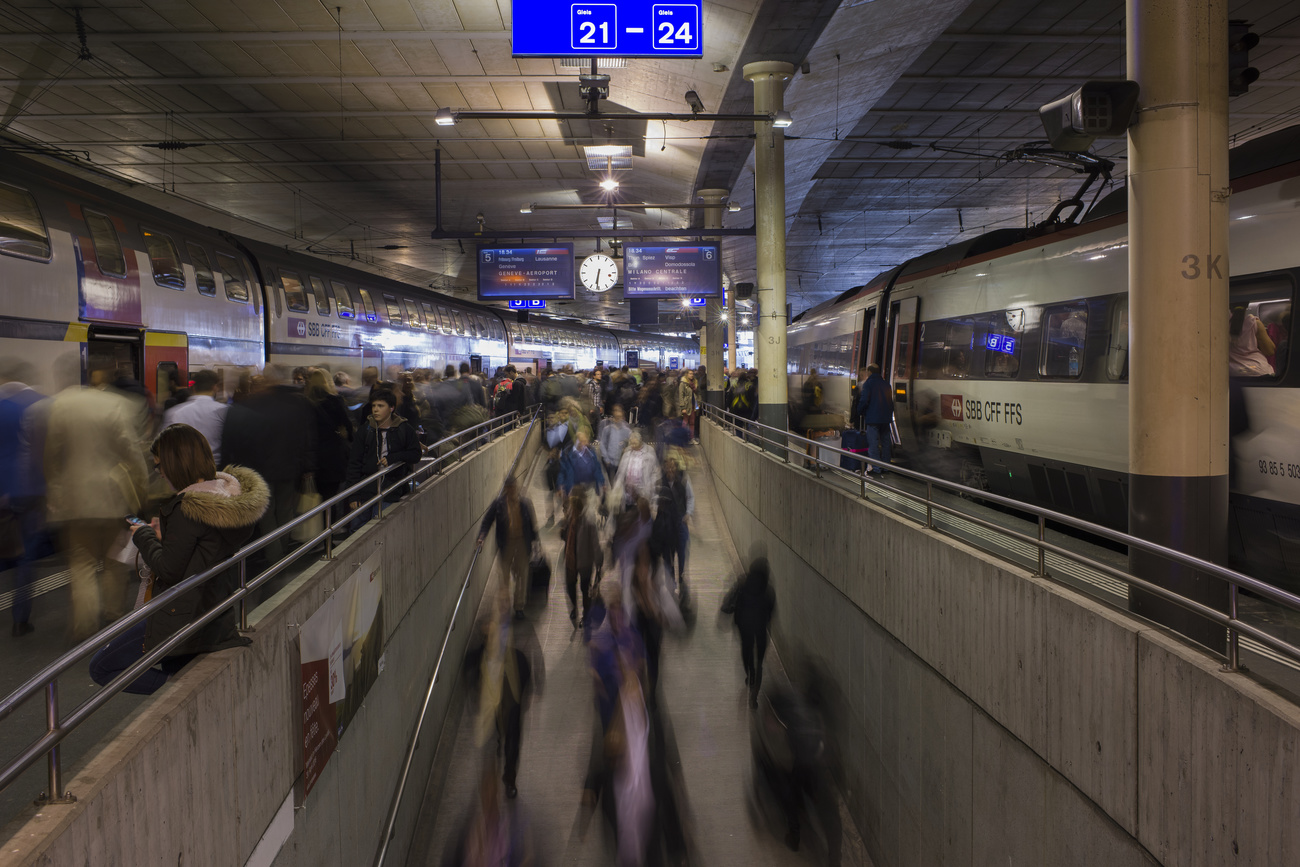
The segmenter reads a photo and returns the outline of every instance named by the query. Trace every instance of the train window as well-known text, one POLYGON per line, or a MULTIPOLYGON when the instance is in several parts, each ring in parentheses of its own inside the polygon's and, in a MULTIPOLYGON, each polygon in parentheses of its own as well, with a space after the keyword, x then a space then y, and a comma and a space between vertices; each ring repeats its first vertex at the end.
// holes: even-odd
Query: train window
POLYGON ((481 315, 477 313, 475 317, 478 324, 480 337, 487 338, 490 336, 487 320, 481 315))
POLYGON ((983 338, 984 358, 984 371, 986 376, 997 378, 1014 378, 1019 372, 1019 352, 1022 341, 1023 309, 993 312, 985 318, 985 333, 983 338))
POLYGON ((359 306, 363 313, 365 319, 373 323, 380 323, 379 311, 374 302, 368 289, 363 287, 358 289, 360 301, 359 306))
POLYGON ((405 312, 405 319, 410 328, 424 329, 424 322, 418 304, 407 299, 402 299, 402 305, 405 312))
POLYGON ((0 182, 0 252, 10 255, 46 260, 51 257, 51 248, 43 220, 34 197, 26 190, 0 182))
POLYGON ((330 296, 324 282, 321 278, 314 276, 309 276, 309 280, 316 306, 316 312, 320 315, 325 316, 329 316, 331 312, 330 296))
POLYGON ((1229 354, 1229 373, 1234 377, 1279 377, 1286 369, 1289 352, 1293 287, 1288 277, 1273 277, 1247 283, 1237 282, 1230 287, 1229 354))
POLYGON ((405 324, 405 319, 400 305, 396 297, 383 293, 382 297, 384 301, 390 324, 399 325, 405 324))
POLYGON ((355 319, 355 314, 353 300, 346 285, 337 281, 331 281, 331 286, 336 304, 339 317, 345 319, 355 319))
POLYGON ((454 328, 457 334, 464 334, 466 331, 465 326, 459 310, 452 310, 451 312, 454 328))
POLYGON ((1040 375, 1047 377, 1077 378, 1082 375, 1088 322, 1088 312, 1086 304, 1069 304, 1045 308, 1043 317, 1042 354, 1040 362, 1040 375))
POLYGON ((1116 299, 1112 309, 1106 361, 1107 376, 1112 381, 1126 380, 1128 376, 1129 329, 1128 322, 1128 297, 1121 297, 1116 299))
POLYGON ((225 294, 229 300, 246 303, 249 299, 249 291, 246 272, 237 258, 231 254, 217 251, 216 258, 218 268, 221 272, 225 294))
POLYGON ((428 302, 420 302, 428 330, 436 332, 438 329, 436 312, 433 306, 428 302))
POLYGON ((125 276, 127 272, 126 261, 118 235, 111 219, 105 215, 83 209, 83 215, 89 231, 99 271, 104 275, 117 276, 125 276))
POLYGON ((452 334, 452 327, 450 315, 446 307, 438 306, 438 322, 440 330, 444 333, 448 334, 452 334))
POLYGON ((286 302, 289 310, 299 312, 305 312, 309 310, 307 296, 299 273, 281 270, 280 275, 286 302))
POLYGON ((206 296, 215 296, 216 292, 215 278, 206 249, 194 242, 188 240, 185 245, 195 271, 197 288, 199 293, 206 296))
POLYGON ((974 322, 970 319, 953 319, 922 323, 918 378, 925 379, 944 379, 963 378, 968 375, 974 338, 974 322))
POLYGON ((177 247, 169 236, 147 230, 142 230, 147 250, 151 261, 154 279, 157 285, 180 290, 185 290, 185 281, 183 268, 177 247))
POLYGON ((466 331, 469 336, 477 336, 479 335, 477 323, 474 315, 469 313, 462 314, 466 325, 466 331))

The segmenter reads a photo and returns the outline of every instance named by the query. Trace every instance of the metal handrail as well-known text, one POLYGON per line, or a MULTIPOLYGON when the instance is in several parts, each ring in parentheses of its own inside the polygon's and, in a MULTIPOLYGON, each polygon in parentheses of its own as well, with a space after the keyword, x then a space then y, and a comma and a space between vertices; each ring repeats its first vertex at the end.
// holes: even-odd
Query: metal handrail
MULTIPOLYGON (((384 830, 374 862, 374 867, 382 867, 395 831, 397 816, 405 791, 414 756, 439 677, 446 652, 482 547, 476 545, 447 628, 415 727, 409 740, 401 773, 386 818, 384 830)), ((522 442, 506 475, 507 479, 514 474, 540 413, 540 406, 535 408, 522 442)))
POLYGON ((401 486, 415 484, 440 471, 450 457, 490 439, 501 430, 518 427, 521 417, 514 411, 454 433, 430 446, 428 450, 472 436, 442 454, 420 459, 415 470, 384 489, 382 479, 408 465, 400 464, 384 468, 356 483, 270 533, 253 540, 224 561, 178 583, 55 659, 0 701, 0 722, 40 691, 46 691, 47 731, 12 761, 0 768, 0 790, 4 789, 44 754, 49 756, 49 787, 45 797, 50 801, 64 800, 58 745, 82 722, 183 642, 238 603, 241 629, 247 630, 247 598, 289 566, 312 553, 321 542, 325 543, 324 559, 333 560, 333 533, 379 502, 378 518, 382 518, 382 499, 401 486), (80 661, 182 595, 236 566, 240 573, 240 587, 219 604, 177 631, 64 717, 58 713, 57 678, 80 661), (248 582, 246 559, 321 514, 325 514, 325 529, 248 582), (332 509, 340 503, 352 502, 351 496, 376 483, 380 492, 334 522, 332 509))
POLYGON ((1141 538, 1068 515, 877 460, 819 442, 779 428, 752 421, 708 404, 704 406, 705 414, 731 431, 767 431, 785 440, 762 436, 762 446, 783 449, 789 464, 791 453, 798 453, 800 460, 814 462, 819 477, 823 467, 861 482, 863 497, 869 484, 926 507, 926 528, 942 532, 933 522, 932 511, 937 510, 1031 545, 1038 550, 1039 576, 1048 577, 1043 563, 1047 551, 1104 573, 1131 586, 1160 597, 1227 628, 1228 632, 1227 668, 1239 670, 1239 635, 1244 634, 1300 663, 1300 648, 1238 619, 1238 593, 1242 588, 1292 611, 1300 612, 1300 596, 1223 566, 1141 538), (1225 581, 1229 586, 1229 610, 1227 614, 1083 554, 1050 543, 1044 538, 1046 521, 1059 523, 1166 559, 1225 581), (1038 523, 1038 537, 1023 534, 933 500, 935 486, 1034 516, 1038 523), (819 456, 823 449, 836 456, 844 456, 925 483, 925 496, 869 479, 867 472, 851 473, 819 456), (790 447, 789 440, 801 444, 803 448, 790 447), (815 446, 817 451, 808 453, 807 446, 815 446))

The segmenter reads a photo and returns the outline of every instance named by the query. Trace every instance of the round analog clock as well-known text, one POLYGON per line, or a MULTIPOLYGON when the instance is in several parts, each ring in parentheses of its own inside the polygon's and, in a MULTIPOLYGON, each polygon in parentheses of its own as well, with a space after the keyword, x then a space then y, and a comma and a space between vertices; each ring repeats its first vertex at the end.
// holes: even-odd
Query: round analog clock
POLYGON ((614 286, 618 278, 618 267, 616 262, 609 256, 597 253, 589 256, 584 259, 580 267, 579 274, 583 286, 589 291, 601 293, 608 291, 614 286))

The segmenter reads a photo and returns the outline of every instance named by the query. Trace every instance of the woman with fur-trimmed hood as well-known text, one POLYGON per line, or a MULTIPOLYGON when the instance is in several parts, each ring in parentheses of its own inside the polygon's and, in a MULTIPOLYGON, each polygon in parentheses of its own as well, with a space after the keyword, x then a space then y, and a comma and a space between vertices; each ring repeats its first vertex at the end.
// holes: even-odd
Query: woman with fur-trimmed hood
MULTIPOLYGON (((269 489, 262 477, 248 468, 233 465, 218 473, 204 435, 188 425, 177 424, 164 428, 153 445, 153 457, 162 475, 178 493, 161 506, 159 517, 150 526, 129 517, 140 562, 152 572, 152 593, 157 595, 231 557, 253 536, 255 525, 269 506, 269 489)), ((232 568, 173 600, 171 604, 106 645, 90 662, 91 677, 99 684, 106 684, 152 649, 229 597, 238 587, 237 571, 232 568)), ((231 607, 192 636, 161 662, 161 668, 151 668, 135 680, 125 691, 150 695, 196 654, 247 645, 250 641, 237 633, 237 612, 231 607)))

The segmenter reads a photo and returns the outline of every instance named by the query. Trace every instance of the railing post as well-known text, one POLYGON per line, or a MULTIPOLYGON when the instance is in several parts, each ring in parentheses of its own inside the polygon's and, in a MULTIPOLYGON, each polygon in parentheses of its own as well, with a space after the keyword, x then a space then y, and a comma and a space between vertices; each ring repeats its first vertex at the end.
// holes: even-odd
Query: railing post
POLYGON ((926 486, 926 525, 928 529, 934 529, 932 513, 932 482, 927 481, 926 486))
POLYGON ((239 616, 240 623, 239 627, 240 631, 248 631, 247 602, 247 558, 240 559, 239 568, 239 584, 241 591, 245 591, 245 595, 241 595, 240 601, 239 616))
MULTIPOLYGON (((38 804, 67 803, 75 801, 74 797, 65 793, 62 788, 60 746, 55 744, 47 753, 48 775, 48 791, 36 800, 38 804)), ((47 729, 49 733, 54 733, 59 728, 58 679, 52 679, 46 686, 46 703, 47 729)))
POLYGON ((328 532, 325 539, 325 544, 324 559, 328 561, 334 559, 333 548, 333 537, 332 516, 333 504, 326 507, 325 516, 325 527, 328 532))
POLYGON ((378 496, 376 520, 382 520, 383 516, 383 504, 384 500, 383 491, 384 482, 386 475, 380 478, 377 485, 378 490, 377 491, 378 496))
MULTIPOLYGON (((1229 630, 1227 671, 1238 671, 1240 667, 1239 650, 1239 635, 1237 629, 1230 625, 1229 630)), ((1238 585, 1232 582, 1229 586, 1229 617, 1231 622, 1235 623, 1238 618, 1238 585)))
POLYGON ((1045 562, 1045 550, 1042 543, 1045 543, 1045 516, 1039 514, 1038 521, 1038 537, 1039 543, 1038 550, 1038 575, 1042 577, 1046 577, 1045 562))

